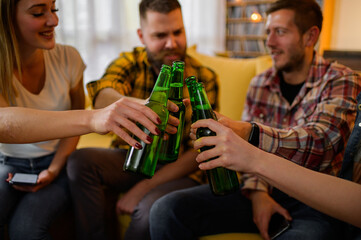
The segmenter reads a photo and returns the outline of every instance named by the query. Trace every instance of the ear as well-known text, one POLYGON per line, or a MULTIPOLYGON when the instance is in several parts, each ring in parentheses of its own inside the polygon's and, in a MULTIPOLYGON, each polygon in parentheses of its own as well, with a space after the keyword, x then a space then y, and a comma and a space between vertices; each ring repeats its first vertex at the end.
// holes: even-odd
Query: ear
POLYGON ((318 40, 320 33, 320 31, 318 27, 317 26, 313 26, 308 30, 306 32, 303 37, 304 37, 304 40, 305 46, 311 47, 315 46, 318 40))
POLYGON ((142 44, 145 45, 143 35, 143 33, 141 28, 138 28, 137 30, 137 34, 142 44))

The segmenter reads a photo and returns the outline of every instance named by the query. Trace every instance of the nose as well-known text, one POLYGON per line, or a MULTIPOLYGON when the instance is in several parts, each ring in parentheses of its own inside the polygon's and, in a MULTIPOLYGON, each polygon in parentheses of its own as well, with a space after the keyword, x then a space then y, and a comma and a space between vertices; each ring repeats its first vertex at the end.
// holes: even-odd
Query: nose
POLYGON ((173 49, 177 47, 176 37, 173 35, 169 35, 169 36, 166 41, 165 48, 169 49, 173 49))
POLYGON ((54 13, 52 12, 48 14, 48 17, 46 23, 47 26, 55 27, 57 26, 59 21, 58 17, 56 13, 54 13))
POLYGON ((270 32, 267 36, 266 42, 266 46, 269 47, 271 47, 275 45, 275 39, 276 41, 275 37, 276 37, 274 33, 270 32))

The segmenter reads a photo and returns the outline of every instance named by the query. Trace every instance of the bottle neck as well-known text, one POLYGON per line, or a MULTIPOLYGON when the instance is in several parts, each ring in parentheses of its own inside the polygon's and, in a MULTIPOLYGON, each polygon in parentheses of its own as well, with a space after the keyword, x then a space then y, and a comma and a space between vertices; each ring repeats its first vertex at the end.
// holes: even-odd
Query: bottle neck
POLYGON ((192 106, 194 116, 195 115, 196 120, 201 119, 206 119, 211 118, 216 120, 216 117, 213 111, 209 102, 205 91, 203 87, 199 82, 195 86, 195 91, 194 102, 192 106))
POLYGON ((167 106, 167 102, 169 94, 170 67, 168 66, 163 66, 155 84, 155 85, 151 94, 148 102, 156 102, 163 105, 167 106))
POLYGON ((169 98, 169 99, 178 100, 182 100, 183 98, 183 69, 178 69, 174 71, 170 85, 169 98))

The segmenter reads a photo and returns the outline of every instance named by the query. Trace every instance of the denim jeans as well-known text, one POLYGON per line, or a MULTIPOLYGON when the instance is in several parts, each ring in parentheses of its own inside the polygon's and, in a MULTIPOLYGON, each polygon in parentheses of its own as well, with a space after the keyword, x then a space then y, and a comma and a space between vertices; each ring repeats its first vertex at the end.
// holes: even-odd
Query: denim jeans
POLYGON ((3 239, 5 225, 8 225, 9 236, 11 240, 37 239, 51 239, 48 230, 52 221, 68 207, 70 203, 70 195, 68 187, 66 172, 62 171, 56 179, 49 185, 33 193, 23 192, 16 190, 5 181, 9 173, 21 172, 24 173, 40 173, 42 170, 47 169, 53 158, 54 154, 39 158, 30 159, 7 157, 1 154, 0 155, 0 226, 0 239, 3 239))
MULTIPOLYGON (((200 236, 234 232, 259 232, 252 219, 252 209, 251 202, 239 192, 221 197, 212 194, 208 185, 203 185, 188 189, 176 191, 165 196, 156 201, 151 208, 150 217, 150 231, 152 240, 167 240, 196 239, 200 236)), ((342 239, 340 236, 342 223, 315 210, 275 189, 271 196, 279 203, 290 212, 293 219, 291 223, 291 227, 277 238, 278 240, 283 239, 301 240, 342 239)))
POLYGON ((361 161, 361 92, 357 97, 358 104, 357 107, 357 114, 353 130, 348 140, 347 145, 345 151, 342 167, 339 177, 349 180, 352 180, 361 183, 361 173, 360 169, 361 161))

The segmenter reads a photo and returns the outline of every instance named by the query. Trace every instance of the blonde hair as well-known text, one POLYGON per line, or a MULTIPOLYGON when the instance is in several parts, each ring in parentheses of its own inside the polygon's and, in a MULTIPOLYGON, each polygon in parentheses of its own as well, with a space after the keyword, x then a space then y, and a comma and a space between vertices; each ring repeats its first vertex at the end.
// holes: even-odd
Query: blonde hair
POLYGON ((14 66, 16 66, 19 70, 20 80, 21 78, 21 65, 19 53, 18 42, 15 31, 15 27, 13 23, 15 22, 15 9, 16 5, 19 0, 0 0, 0 57, 0 93, 8 103, 13 101, 17 93, 12 82, 13 76, 14 66))

